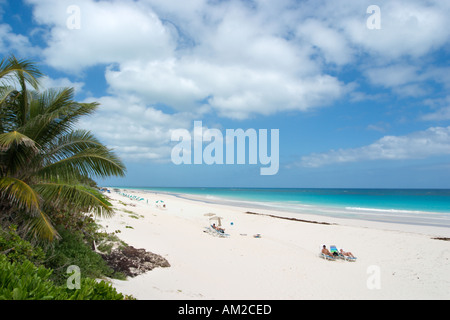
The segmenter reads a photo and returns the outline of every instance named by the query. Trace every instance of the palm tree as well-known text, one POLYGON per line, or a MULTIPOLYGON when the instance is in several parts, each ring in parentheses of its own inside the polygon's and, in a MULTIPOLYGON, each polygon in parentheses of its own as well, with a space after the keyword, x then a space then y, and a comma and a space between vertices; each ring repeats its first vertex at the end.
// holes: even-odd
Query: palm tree
POLYGON ((0 220, 11 222, 21 225, 21 230, 36 239, 53 240, 59 236, 51 222, 52 211, 60 208, 66 212, 92 212, 97 215, 109 215, 113 213, 112 206, 98 190, 81 183, 90 177, 124 176, 125 167, 118 157, 109 149, 101 143, 88 131, 73 128, 79 118, 93 113, 98 108, 98 103, 79 103, 74 101, 74 88, 50 89, 43 92, 27 89, 27 85, 31 85, 34 89, 38 88, 38 78, 41 74, 33 64, 24 60, 19 61, 14 56, 0 61, 0 79, 1 83, 0 96, 0 220), (19 90, 11 86, 11 82, 15 82, 19 90))

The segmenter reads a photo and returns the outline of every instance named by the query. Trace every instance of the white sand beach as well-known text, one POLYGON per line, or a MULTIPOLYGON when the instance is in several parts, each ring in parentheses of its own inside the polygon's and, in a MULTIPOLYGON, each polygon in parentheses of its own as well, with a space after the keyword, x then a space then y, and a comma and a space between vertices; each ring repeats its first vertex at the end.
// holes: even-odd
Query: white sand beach
POLYGON ((132 295, 138 299, 235 299, 240 300, 341 299, 450 299, 450 241, 437 240, 432 237, 450 237, 450 228, 436 228, 407 225, 368 222, 294 214, 208 203, 180 198, 172 195, 151 193, 127 189, 127 193, 143 197, 142 201, 133 200, 114 192, 108 194, 116 209, 115 217, 108 219, 98 219, 107 232, 119 231, 118 236, 130 245, 150 251, 166 258, 171 266, 167 268, 158 268, 125 281, 112 280, 113 285, 122 293, 132 295), (356 262, 323 260, 318 255, 323 244, 328 248, 333 245, 353 253, 357 258, 356 262), (208 212, 223 217, 222 224, 229 236, 225 239, 203 232, 208 225, 208 212), (330 225, 301 222, 260 215, 245 214, 247 211, 314 221, 334 223, 330 225), (163 200, 167 208, 155 207, 155 200, 163 200), (259 238, 253 236, 260 233, 259 238))

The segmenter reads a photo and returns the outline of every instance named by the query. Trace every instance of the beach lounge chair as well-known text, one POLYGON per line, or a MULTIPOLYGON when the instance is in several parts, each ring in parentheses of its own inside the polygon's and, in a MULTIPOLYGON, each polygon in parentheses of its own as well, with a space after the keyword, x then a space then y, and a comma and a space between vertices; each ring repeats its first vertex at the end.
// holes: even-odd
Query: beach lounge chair
POLYGON ((335 256, 326 254, 322 252, 322 250, 323 246, 322 245, 320 251, 319 256, 324 259, 327 260, 335 261, 336 259, 336 257, 335 256))
POLYGON ((339 256, 339 252, 336 246, 334 245, 330 245, 330 251, 333 256, 339 256))
POLYGON ((206 232, 214 236, 221 237, 229 237, 229 234, 228 234, 223 231, 222 231, 215 229, 211 224, 210 226, 205 228, 205 232, 206 232))
POLYGON ((338 252, 339 256, 339 258, 344 260, 347 261, 352 262, 354 262, 358 259, 355 257, 353 257, 345 255, 340 252, 338 252))
POLYGON ((208 213, 204 215, 209 217, 209 227, 206 227, 206 232, 207 232, 215 236, 222 237, 227 237, 230 235, 226 233, 225 233, 224 229, 220 227, 222 226, 221 220, 222 222, 222 217, 216 216, 216 215, 212 213, 208 213), (217 227, 216 225, 217 222, 217 227))
POLYGON ((354 262, 358 259, 355 257, 354 257, 344 256, 344 259, 347 261, 354 262))
POLYGON ((319 256, 322 258, 326 260, 328 260, 335 261, 336 259, 335 257, 328 255, 325 254, 321 252, 320 251, 319 256))

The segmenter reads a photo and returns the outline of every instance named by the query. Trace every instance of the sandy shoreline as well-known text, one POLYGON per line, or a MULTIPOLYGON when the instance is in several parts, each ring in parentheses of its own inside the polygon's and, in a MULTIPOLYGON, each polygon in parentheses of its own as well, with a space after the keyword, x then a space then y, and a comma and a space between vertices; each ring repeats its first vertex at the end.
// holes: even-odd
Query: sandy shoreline
POLYGON ((116 209, 116 215, 112 218, 99 221, 109 233, 120 229, 119 237, 129 244, 164 256, 172 266, 168 268, 158 268, 126 281, 112 280, 113 284, 120 292, 132 295, 138 299, 226 299, 250 300, 327 299, 450 299, 450 241, 435 240, 431 237, 450 237, 450 228, 439 228, 369 222, 267 211, 260 208, 245 208, 185 199, 171 195, 151 193, 128 189, 127 193, 146 199, 141 201, 133 200, 115 192, 108 194, 116 209), (358 258, 356 262, 327 261, 317 257, 322 244, 337 246, 354 253, 358 258), (226 238, 215 237, 204 231, 208 224, 208 212, 223 217, 223 226, 230 236, 226 238), (330 223, 326 224, 308 223, 272 217, 268 215, 330 223), (167 208, 155 207, 155 200, 163 200, 167 208), (258 214, 246 214, 247 210, 258 214))

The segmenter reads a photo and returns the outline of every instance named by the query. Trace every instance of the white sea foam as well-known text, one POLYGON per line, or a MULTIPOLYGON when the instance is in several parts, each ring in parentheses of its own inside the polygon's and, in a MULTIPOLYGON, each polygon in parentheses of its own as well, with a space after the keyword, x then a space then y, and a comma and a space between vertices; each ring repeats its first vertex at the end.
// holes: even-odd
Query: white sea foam
POLYGON ((345 209, 355 211, 365 211, 378 212, 387 213, 385 212, 391 213, 410 214, 437 214, 439 213, 433 212, 421 211, 413 210, 409 210, 389 209, 372 208, 358 207, 345 207, 345 209))

